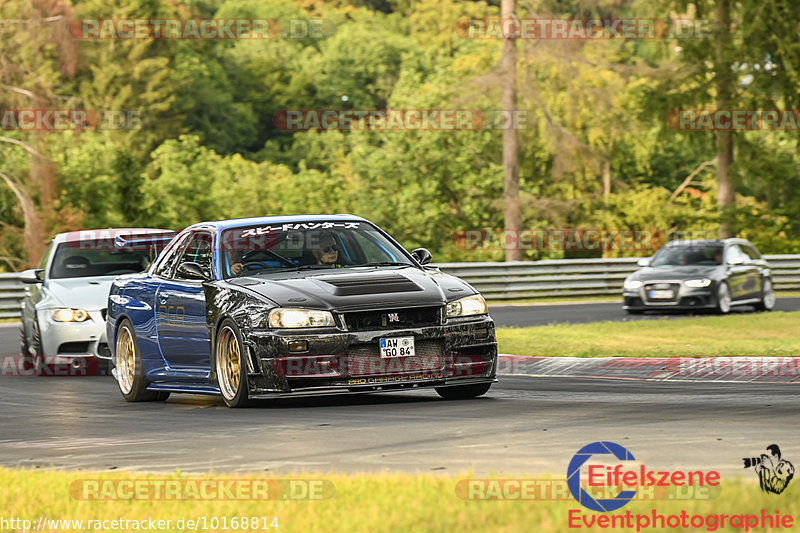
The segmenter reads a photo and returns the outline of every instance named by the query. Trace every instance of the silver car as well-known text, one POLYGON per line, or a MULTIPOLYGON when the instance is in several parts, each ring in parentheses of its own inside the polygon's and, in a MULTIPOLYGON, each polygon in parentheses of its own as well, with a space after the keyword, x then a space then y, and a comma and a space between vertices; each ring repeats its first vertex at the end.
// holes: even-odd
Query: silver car
POLYGON ((46 248, 38 268, 21 273, 21 280, 28 285, 22 304, 22 321, 20 327, 20 348, 22 354, 32 356, 37 375, 42 374, 46 365, 71 364, 77 368, 95 359, 101 372, 107 369, 110 356, 105 330, 106 308, 110 285, 118 275, 139 272, 146 269, 166 243, 174 236, 175 231, 137 228, 76 231, 56 235, 46 248))

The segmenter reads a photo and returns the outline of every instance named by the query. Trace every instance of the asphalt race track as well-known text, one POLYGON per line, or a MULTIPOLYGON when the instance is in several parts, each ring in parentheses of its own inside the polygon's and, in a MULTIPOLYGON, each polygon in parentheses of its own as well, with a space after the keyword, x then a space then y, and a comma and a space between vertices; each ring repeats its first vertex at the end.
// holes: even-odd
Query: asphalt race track
MULTIPOLYGON (((693 315, 682 312, 651 312, 641 315, 628 315, 622 308, 620 300, 612 302, 596 302, 576 304, 496 305, 489 303, 489 311, 498 326, 512 326, 516 327, 539 326, 555 323, 586 323, 604 321, 619 321, 685 318, 693 315)), ((800 311, 800 298, 795 297, 783 298, 778 297, 776 304, 775 311, 800 311)), ((730 313, 754 313, 751 306, 743 306, 739 308, 734 307, 730 313)), ((695 314, 702 316, 714 315, 714 311, 703 311, 695 314)))
MULTIPOLYGON (((179 468, 184 472, 233 471, 283 473, 365 472, 387 470, 457 474, 465 472, 563 475, 570 458, 583 444, 608 439, 626 447, 650 468, 712 468, 727 474, 745 474, 740 458, 760 455, 768 444, 779 443, 786 459, 800 461, 800 386, 710 383, 694 384, 551 378, 502 377, 486 397, 468 401, 443 401, 432 391, 284 400, 250 409, 230 410, 215 398, 177 394, 164 403, 126 404, 111 377, 92 377, 0 377, 0 465, 12 467, 155 471, 169 472, 179 468)), ((17 353, 15 327, 3 326, 0 343, 4 354, 17 353)))

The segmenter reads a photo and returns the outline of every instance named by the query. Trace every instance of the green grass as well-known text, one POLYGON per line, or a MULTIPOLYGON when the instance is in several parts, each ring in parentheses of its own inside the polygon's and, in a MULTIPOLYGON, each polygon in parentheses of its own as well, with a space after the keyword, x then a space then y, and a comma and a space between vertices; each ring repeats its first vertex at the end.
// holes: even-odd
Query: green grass
MULTIPOLYGON (((278 517, 279 533, 328 531, 355 532, 510 532, 531 531, 568 532, 568 511, 578 509, 587 517, 601 516, 584 509, 573 501, 471 501, 456 496, 456 482, 471 475, 439 476, 429 474, 303 475, 302 479, 323 478, 334 484, 335 494, 327 499, 315 501, 195 501, 146 500, 83 501, 72 498, 69 487, 73 481, 87 479, 174 478, 178 476, 132 474, 125 472, 108 474, 0 469, 0 506, 3 518, 20 517, 37 521, 39 515, 54 519, 100 520, 121 518, 130 520, 151 518, 175 521, 180 518, 254 516, 278 517)), ((759 514, 762 509, 800 518, 800 490, 790 485, 785 493, 779 496, 762 494, 750 479, 745 482, 725 479, 718 497, 712 500, 660 501, 633 501, 617 512, 678 514, 683 510, 690 514, 759 514)), ((513 475, 514 479, 532 478, 537 476, 513 475)), ((231 475, 203 477, 231 479, 231 475)), ((174 526, 160 531, 182 531, 174 526)))
POLYGON ((710 316, 670 319, 645 320, 625 322, 601 322, 586 324, 556 324, 538 327, 520 328, 497 328, 497 335, 500 353, 534 356, 625 356, 648 357, 676 356, 687 357, 720 356, 800 356, 800 312, 772 312, 723 316, 710 316))

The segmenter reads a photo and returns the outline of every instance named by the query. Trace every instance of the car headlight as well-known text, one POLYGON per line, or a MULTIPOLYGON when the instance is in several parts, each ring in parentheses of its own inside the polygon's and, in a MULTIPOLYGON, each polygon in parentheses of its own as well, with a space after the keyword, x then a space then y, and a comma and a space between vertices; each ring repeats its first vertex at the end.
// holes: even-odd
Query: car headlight
POLYGON ((81 322, 86 321, 89 317, 87 310, 80 309, 60 308, 52 310, 51 315, 53 320, 57 322, 81 322))
POLYGON ((474 295, 472 296, 466 297, 447 304, 446 311, 447 318, 488 314, 488 309, 485 299, 480 295, 474 295))
POLYGON ((685 286, 693 288, 699 288, 708 287, 711 283, 711 279, 691 279, 684 282, 685 286))
POLYGON ((636 280, 630 280, 626 279, 624 283, 624 288, 627 290, 635 290, 641 287, 642 285, 642 281, 636 280))
POLYGON ((334 326, 335 324, 332 314, 327 311, 300 309, 279 308, 271 310, 268 317, 269 326, 273 328, 293 328, 334 326))

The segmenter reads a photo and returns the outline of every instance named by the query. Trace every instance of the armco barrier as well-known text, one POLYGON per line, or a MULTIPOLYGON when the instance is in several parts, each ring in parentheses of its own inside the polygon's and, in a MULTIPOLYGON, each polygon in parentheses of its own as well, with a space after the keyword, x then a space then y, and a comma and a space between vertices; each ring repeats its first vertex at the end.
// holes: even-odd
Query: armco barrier
MULTIPOLYGON (((477 289, 489 300, 503 300, 552 297, 603 296, 620 297, 624 280, 628 275, 638 269, 637 258, 614 258, 610 259, 579 259, 485 263, 443 263, 438 265, 441 270, 465 279, 477 289)), ((770 263, 774 283, 777 290, 800 290, 800 255, 767 255, 763 257, 770 263)))
MULTIPOLYGON (((475 287, 489 300, 504 300, 553 297, 605 296, 620 297, 624 278, 637 269, 637 258, 615 258, 611 259, 578 259, 508 262, 443 263, 436 265, 443 271, 463 278, 475 287)), ((774 283, 777 290, 800 290, 800 255, 768 255, 763 257, 770 263, 774 283)), ((0 274, 0 318, 20 317, 20 301, 24 294, 24 285, 20 282, 16 273, 0 274)))
POLYGON ((0 318, 16 318, 21 316, 20 307, 21 299, 25 296, 24 285, 20 280, 17 273, 0 273, 0 318))

